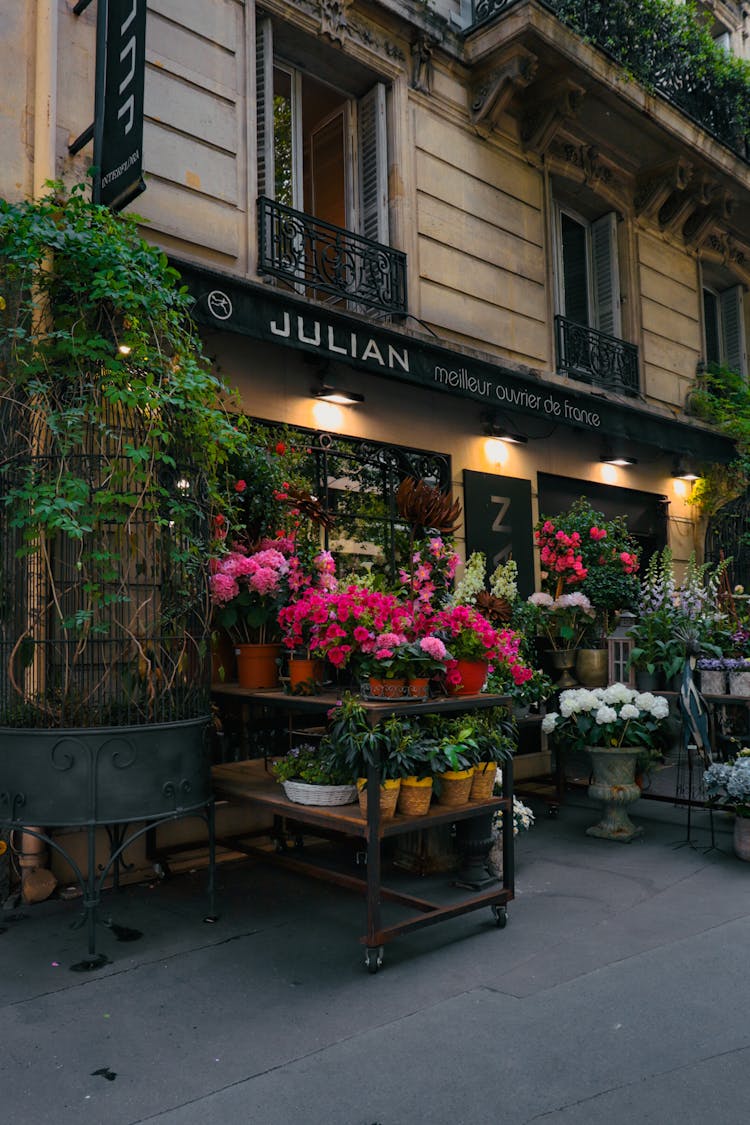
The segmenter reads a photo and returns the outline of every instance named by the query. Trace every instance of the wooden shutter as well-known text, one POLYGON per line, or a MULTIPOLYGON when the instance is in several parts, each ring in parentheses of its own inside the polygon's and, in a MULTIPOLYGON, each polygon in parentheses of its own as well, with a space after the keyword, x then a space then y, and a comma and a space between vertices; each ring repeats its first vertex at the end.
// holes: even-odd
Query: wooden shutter
POLYGON ((378 83, 358 102, 358 144, 360 187, 360 232, 366 237, 385 244, 389 242, 388 219, 387 145, 386 118, 386 92, 384 84, 378 83))
POLYGON ((745 376, 747 375, 743 294, 743 286, 737 285, 723 292, 719 295, 723 359, 723 363, 736 373, 745 376))
POLYGON ((267 17, 258 21, 256 28, 256 108, 258 195, 275 198, 275 189, 273 97, 273 46, 272 21, 267 17))
POLYGON ((586 226, 576 218, 561 209, 559 213, 560 231, 561 281, 560 290, 562 315, 574 323, 590 327, 589 314, 590 304, 588 258, 588 234, 586 226))
POLYGON ((610 212, 591 224, 592 266, 595 308, 595 327, 600 331, 619 338, 621 336, 620 291, 617 246, 617 222, 615 212, 610 212))

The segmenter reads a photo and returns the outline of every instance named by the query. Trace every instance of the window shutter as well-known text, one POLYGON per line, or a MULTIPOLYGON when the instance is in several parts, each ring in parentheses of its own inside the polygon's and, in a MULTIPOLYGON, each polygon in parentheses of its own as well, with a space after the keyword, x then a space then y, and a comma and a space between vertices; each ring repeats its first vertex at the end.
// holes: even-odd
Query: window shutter
POLYGON ((579 325, 590 326, 589 315, 588 235, 586 226, 565 212, 560 211, 560 234, 562 265, 562 313, 569 320, 579 325))
POLYGON ((386 118, 386 93, 384 84, 378 83, 358 102, 358 137, 360 188, 360 231, 366 237, 385 244, 389 242, 388 221, 387 147, 386 118))
POLYGON ((274 132, 273 109, 273 47, 272 24, 270 18, 264 18, 256 25, 256 111, 258 194, 271 198, 275 198, 275 175, 273 142, 274 132))
POLYGON ((719 297, 724 364, 737 374, 746 376, 747 370, 745 347, 745 335, 743 297, 743 289, 740 284, 721 293, 719 297))
POLYGON ((620 293, 617 246, 617 222, 615 212, 610 212, 591 224, 593 277, 595 304, 595 327, 600 331, 619 338, 621 334, 620 293))

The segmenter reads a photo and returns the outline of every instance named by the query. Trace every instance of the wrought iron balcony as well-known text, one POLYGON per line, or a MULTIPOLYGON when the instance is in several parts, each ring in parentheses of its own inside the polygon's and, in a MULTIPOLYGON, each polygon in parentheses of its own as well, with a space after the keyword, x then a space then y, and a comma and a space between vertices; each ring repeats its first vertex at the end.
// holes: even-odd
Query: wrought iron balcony
MULTIPOLYGON (((607 3, 583 0, 539 0, 541 7, 548 9, 563 23, 624 67, 629 75, 651 92, 657 92, 746 161, 750 158, 750 84, 740 64, 729 66, 719 51, 715 60, 705 56, 705 42, 699 39, 698 28, 688 43, 679 8, 672 14, 646 8, 629 0, 611 0, 607 3)), ((474 0, 470 31, 518 6, 522 0, 474 0)))
POLYGON ((264 197, 258 200, 259 244, 259 272, 272 275, 311 295, 319 292, 348 301, 352 304, 389 313, 396 316, 407 314, 406 275, 406 254, 264 197))
POLYGON ((557 315, 555 319, 558 370, 576 379, 598 385, 619 393, 634 396, 639 392, 638 348, 634 345, 557 315))

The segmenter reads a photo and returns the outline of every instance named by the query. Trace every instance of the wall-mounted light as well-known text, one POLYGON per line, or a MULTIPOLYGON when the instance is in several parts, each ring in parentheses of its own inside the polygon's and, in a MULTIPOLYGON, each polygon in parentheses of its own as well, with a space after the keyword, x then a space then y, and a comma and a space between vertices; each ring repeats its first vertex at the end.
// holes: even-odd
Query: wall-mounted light
POLYGON ((602 454, 599 459, 601 463, 621 467, 627 467, 636 465, 638 463, 637 459, 615 444, 609 443, 604 447, 602 454))
POLYGON ((509 444, 527 444, 529 439, 525 434, 513 430, 504 424, 500 422, 490 413, 486 413, 482 415, 483 432, 485 436, 491 437, 509 444))
POLYGON ((701 479, 701 475, 697 472, 693 466, 681 458, 676 458, 673 464, 671 475, 674 478, 692 482, 701 479))
POLYGON ((365 402, 365 395, 351 390, 341 385, 338 378, 329 369, 329 364, 323 363, 318 370, 318 381, 311 389, 311 395, 316 399, 342 406, 356 405, 365 402))

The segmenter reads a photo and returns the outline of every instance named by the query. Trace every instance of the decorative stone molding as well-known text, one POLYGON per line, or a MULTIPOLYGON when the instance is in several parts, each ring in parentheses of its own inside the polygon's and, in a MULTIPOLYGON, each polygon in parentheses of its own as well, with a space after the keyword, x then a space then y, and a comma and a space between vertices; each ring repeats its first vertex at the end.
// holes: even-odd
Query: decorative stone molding
POLYGON ((295 7, 319 22, 319 33, 335 42, 343 45, 347 39, 360 44, 398 62, 406 62, 406 57, 401 47, 392 41, 379 39, 368 26, 349 16, 355 0, 297 0, 295 7))
POLYGON ((506 54, 490 72, 484 75, 479 84, 470 91, 470 118, 473 126, 479 133, 486 136, 498 122, 501 116, 517 92, 532 84, 538 65, 537 57, 520 45, 516 45, 506 54))
POLYGON ((544 98, 529 109, 522 124, 521 139, 524 147, 541 155, 547 151, 555 136, 564 123, 576 117, 586 93, 585 88, 570 79, 565 78, 557 85, 544 91, 544 98))
POLYGON ((565 162, 577 169, 582 173, 583 182, 592 186, 597 184, 610 185, 615 181, 615 175, 614 170, 601 160, 599 151, 594 145, 576 144, 569 142, 562 147, 562 155, 565 162))
POLYGON ((411 88, 417 91, 430 94, 432 90, 433 64, 433 50, 437 44, 436 40, 426 35, 421 35, 412 45, 411 51, 412 59, 412 67, 411 88))
POLYGON ((686 222, 683 228, 683 237, 688 244, 696 248, 700 248, 716 225, 730 219, 734 209, 734 198, 723 188, 717 194, 711 205, 693 212, 686 222))
POLYGON ((326 35, 332 40, 343 44, 345 37, 349 32, 348 14, 354 0, 320 0, 319 6, 320 8, 321 34, 326 35))
POLYGON ((661 209, 673 193, 678 195, 687 189, 694 175, 693 165, 682 157, 651 168, 639 178, 634 201, 636 214, 644 218, 655 219, 661 209))
POLYGON ((715 231, 708 236, 703 250, 709 255, 716 258, 723 264, 730 267, 734 266, 742 268, 746 273, 750 273, 750 247, 740 245, 728 231, 715 231))
POLYGON ((704 174, 697 178, 694 178, 689 189, 685 191, 673 191, 658 212, 658 222, 662 229, 676 235, 680 233, 694 212, 710 206, 719 190, 719 185, 709 176, 704 174))

